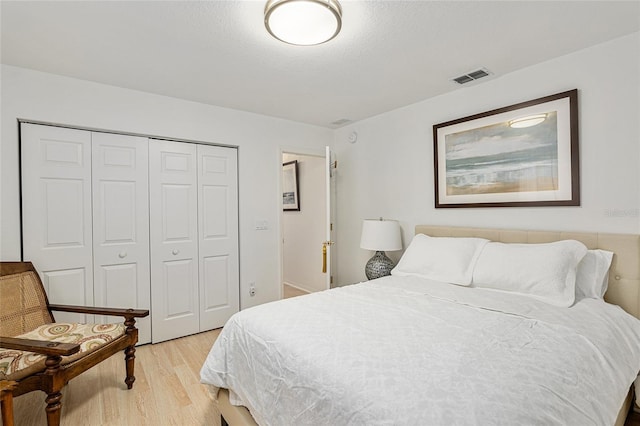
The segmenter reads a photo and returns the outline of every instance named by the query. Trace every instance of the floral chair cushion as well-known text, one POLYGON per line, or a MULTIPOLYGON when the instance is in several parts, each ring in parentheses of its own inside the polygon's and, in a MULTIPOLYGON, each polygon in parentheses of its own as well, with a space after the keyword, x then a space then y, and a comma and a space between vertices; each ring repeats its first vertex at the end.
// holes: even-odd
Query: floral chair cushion
MULTIPOLYGON (((68 357, 62 357, 62 366, 69 364, 85 356, 121 336, 125 333, 125 324, 88 324, 66 323, 53 323, 43 325, 29 332, 14 337, 19 338, 52 341, 67 343, 75 343, 81 345, 79 352, 68 357)), ((34 353, 0 348, 0 379, 17 380, 30 375, 45 368, 46 356, 34 353)))

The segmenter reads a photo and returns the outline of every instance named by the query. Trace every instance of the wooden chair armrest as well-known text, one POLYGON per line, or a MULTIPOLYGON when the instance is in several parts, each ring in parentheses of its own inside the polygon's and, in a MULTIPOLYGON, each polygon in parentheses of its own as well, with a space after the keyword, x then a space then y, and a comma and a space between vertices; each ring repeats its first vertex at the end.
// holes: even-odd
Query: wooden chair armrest
POLYGON ((0 347, 8 349, 33 352, 49 356, 69 356, 80 351, 80 344, 65 343, 59 342, 7 337, 0 337, 0 347))
POLYGON ((0 395, 4 392, 10 392, 16 387, 18 383, 14 381, 1 380, 0 383, 0 395))
POLYGON ((141 317, 145 317, 149 315, 149 310, 133 309, 112 308, 80 306, 64 305, 50 304, 49 307, 52 310, 66 312, 113 316, 134 317, 136 318, 141 317))

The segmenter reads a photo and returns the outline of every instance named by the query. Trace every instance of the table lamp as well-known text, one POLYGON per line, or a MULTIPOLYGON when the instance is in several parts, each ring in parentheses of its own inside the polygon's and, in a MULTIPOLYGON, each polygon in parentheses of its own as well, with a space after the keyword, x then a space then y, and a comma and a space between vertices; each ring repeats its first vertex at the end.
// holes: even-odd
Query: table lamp
POLYGON ((381 218, 379 219, 365 219, 363 223, 360 247, 364 249, 376 251, 375 255, 368 261, 365 267, 365 274, 369 280, 390 275, 391 271, 394 266, 393 261, 387 257, 384 251, 393 251, 402 249, 400 229, 399 223, 394 220, 385 220, 381 218))

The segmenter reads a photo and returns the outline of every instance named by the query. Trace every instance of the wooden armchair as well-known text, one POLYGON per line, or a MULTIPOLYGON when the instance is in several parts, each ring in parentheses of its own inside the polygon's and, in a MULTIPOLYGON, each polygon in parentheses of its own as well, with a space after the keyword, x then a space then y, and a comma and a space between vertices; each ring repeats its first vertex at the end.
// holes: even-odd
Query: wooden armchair
MULTIPOLYGON (((16 397, 35 390, 41 390, 47 394, 46 401, 47 424, 57 426, 60 422, 62 389, 70 380, 119 351, 124 350, 126 369, 125 383, 130 390, 134 382, 135 345, 138 339, 138 331, 135 325, 135 318, 148 316, 148 310, 83 307, 49 304, 42 282, 31 262, 0 262, 0 381, 12 385, 3 387, 4 397, 16 397), (125 319, 123 324, 90 324, 56 323, 51 311, 60 311, 98 315, 121 316, 125 319)), ((7 414, 3 403, 3 420, 7 414)))

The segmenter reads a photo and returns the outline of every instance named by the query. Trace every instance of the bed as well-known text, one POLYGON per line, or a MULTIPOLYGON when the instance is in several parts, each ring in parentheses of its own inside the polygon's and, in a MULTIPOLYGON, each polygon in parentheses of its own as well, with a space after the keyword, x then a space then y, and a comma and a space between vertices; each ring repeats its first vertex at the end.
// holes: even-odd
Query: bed
MULTIPOLYGON (((640 369, 640 235, 501 230, 493 229, 416 226, 416 234, 446 239, 482 239, 517 246, 522 242, 532 246, 566 240, 580 241, 587 249, 601 249, 615 253, 608 275, 607 303, 587 296, 571 302, 571 308, 556 306, 543 296, 533 298, 497 289, 458 285, 413 275, 389 277, 251 308, 237 314, 228 322, 213 347, 201 371, 201 381, 209 386, 225 421, 231 424, 285 425, 290 424, 531 424, 622 425, 632 402, 631 386, 640 369)), ((476 261, 486 265, 490 250, 485 246, 476 253, 476 261)), ((492 243, 500 258, 505 259, 502 245, 492 243)), ((409 257, 410 247, 397 268, 409 257)), ((479 263, 472 273, 481 272, 479 263)))

